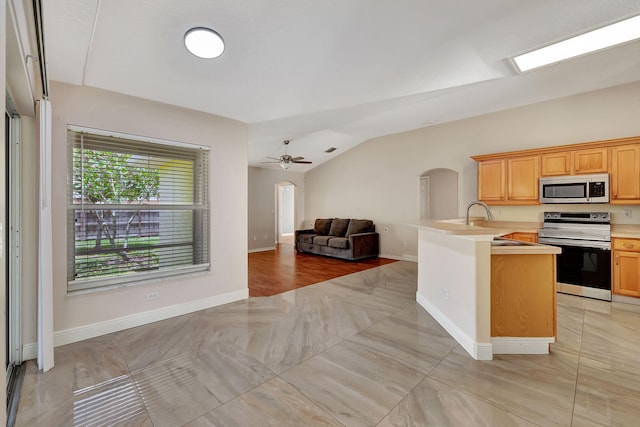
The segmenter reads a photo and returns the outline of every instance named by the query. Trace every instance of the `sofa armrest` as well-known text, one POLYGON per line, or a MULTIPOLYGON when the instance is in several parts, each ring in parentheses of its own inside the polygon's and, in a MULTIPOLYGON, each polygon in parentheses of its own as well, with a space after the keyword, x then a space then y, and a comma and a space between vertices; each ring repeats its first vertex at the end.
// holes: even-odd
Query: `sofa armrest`
POLYGON ((299 235, 304 234, 310 234, 314 233, 314 229, 303 229, 299 230, 295 230, 294 239, 294 243, 295 245, 298 241, 298 239, 299 235))
POLYGON ((378 256, 379 252, 379 234, 376 232, 368 232, 364 233, 353 234, 349 236, 349 244, 353 251, 353 259, 365 258, 366 257, 378 256))

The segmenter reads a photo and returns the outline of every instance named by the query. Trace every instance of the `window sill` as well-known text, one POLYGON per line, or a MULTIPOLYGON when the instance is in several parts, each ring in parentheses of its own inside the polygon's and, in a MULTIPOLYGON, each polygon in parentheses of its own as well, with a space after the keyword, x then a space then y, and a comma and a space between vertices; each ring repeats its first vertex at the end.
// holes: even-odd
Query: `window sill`
POLYGON ((67 285, 67 296, 83 295, 87 294, 124 288, 152 283, 157 283, 172 280, 203 275, 208 274, 211 270, 211 264, 201 264, 201 265, 178 268, 172 268, 168 270, 145 273, 139 273, 135 275, 92 279, 69 281, 67 285))

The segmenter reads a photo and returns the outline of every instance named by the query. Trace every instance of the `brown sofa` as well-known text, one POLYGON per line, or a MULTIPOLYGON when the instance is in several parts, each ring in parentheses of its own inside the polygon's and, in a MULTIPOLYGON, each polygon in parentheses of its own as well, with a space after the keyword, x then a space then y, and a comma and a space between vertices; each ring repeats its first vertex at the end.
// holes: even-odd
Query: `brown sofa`
POLYGON ((316 219, 313 229, 295 230, 295 244, 297 252, 311 253, 339 258, 347 260, 357 260, 379 256, 379 236, 372 221, 364 219, 352 219, 330 218, 328 219, 316 219))

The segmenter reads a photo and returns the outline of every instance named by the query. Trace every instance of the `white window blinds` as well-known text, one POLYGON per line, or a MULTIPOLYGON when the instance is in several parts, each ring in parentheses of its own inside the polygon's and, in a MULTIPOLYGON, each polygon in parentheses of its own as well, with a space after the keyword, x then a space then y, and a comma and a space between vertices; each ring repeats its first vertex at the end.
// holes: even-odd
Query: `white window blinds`
POLYGON ((69 235, 68 256, 68 292, 130 283, 209 269, 208 150, 199 147, 155 142, 78 130, 68 129, 69 154, 68 229, 69 235))

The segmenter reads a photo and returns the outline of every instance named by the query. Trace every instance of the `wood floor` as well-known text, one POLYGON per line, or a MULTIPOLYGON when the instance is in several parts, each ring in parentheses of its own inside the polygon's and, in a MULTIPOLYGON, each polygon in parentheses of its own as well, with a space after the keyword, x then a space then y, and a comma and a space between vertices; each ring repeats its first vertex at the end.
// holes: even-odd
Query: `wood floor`
POLYGON ((279 244, 276 250, 251 253, 248 256, 248 266, 249 296, 269 296, 288 291, 348 274, 391 263, 396 260, 381 258, 374 258, 361 261, 348 261, 310 254, 296 253, 293 245, 279 244))

